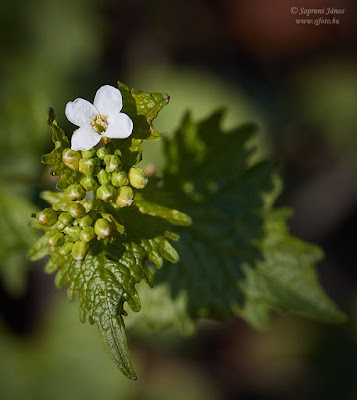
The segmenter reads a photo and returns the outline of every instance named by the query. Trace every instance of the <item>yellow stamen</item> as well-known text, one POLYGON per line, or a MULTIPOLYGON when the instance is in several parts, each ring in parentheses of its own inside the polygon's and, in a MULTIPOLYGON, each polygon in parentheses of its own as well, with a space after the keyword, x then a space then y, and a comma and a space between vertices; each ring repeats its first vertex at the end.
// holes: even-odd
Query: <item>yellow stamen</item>
POLYGON ((103 115, 99 115, 99 114, 95 116, 97 117, 91 119, 91 122, 94 130, 100 134, 103 135, 107 128, 107 118, 103 115))

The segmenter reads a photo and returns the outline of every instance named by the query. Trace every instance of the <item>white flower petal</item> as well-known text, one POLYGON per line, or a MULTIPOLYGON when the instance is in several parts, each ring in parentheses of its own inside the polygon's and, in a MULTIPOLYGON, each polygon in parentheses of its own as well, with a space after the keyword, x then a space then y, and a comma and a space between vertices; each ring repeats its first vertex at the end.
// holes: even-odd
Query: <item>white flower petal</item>
POLYGON ((91 118, 95 117, 98 113, 98 110, 88 101, 81 98, 78 98, 72 102, 68 102, 65 109, 65 114, 68 120, 74 124, 80 127, 90 125, 91 121, 91 118))
POLYGON ((98 89, 95 96, 94 101, 94 106, 98 109, 100 114, 104 115, 107 117, 113 113, 117 113, 121 111, 123 105, 121 92, 116 88, 112 86, 106 85, 98 89))
POLYGON ((131 135, 133 128, 133 123, 129 116, 124 113, 115 113, 117 114, 112 114, 108 116, 107 120, 108 124, 107 128, 103 135, 109 138, 119 138, 123 139, 128 137, 131 135))
POLYGON ((74 150, 82 150, 86 151, 98 144, 101 139, 101 135, 97 133, 90 127, 81 127, 73 133, 71 141, 71 148, 74 150))

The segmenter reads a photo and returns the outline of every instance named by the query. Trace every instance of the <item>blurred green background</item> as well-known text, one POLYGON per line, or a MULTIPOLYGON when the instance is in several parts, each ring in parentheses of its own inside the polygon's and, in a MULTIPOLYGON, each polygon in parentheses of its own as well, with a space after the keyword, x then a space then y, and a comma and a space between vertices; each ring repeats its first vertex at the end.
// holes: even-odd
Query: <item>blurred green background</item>
MULTIPOLYGON (((96 0, 1 1, 0 126, 0 399, 155 399, 217 400, 244 399, 357 399, 357 278, 355 258, 357 215, 357 111, 357 52, 356 4, 351 0, 330 1, 329 6, 345 9, 338 25, 298 26, 289 10, 293 6, 311 8, 327 6, 324 1, 239 0, 128 0, 124 1, 96 0), (324 288, 351 318, 345 326, 332 327, 288 315, 276 315, 270 331, 258 334, 238 319, 226 325, 203 321, 194 337, 183 338, 175 331, 152 334, 134 328, 129 331, 129 342, 139 380, 132 383, 122 376, 110 359, 95 327, 78 324, 77 305, 68 303, 64 290, 56 292, 52 278, 42 274, 43 263, 29 264, 24 255, 36 236, 29 226, 29 213, 44 205, 39 200, 40 191, 55 185, 39 158, 52 147, 46 120, 47 107, 52 106, 62 127, 69 133, 71 126, 64 116, 65 102, 81 97, 92 100, 96 90, 103 84, 115 85, 117 79, 136 89, 167 92, 171 97, 170 105, 162 111, 155 127, 168 135, 175 129, 184 111, 191 108, 196 119, 202 118, 218 107, 227 106, 226 127, 252 120, 261 126, 260 150, 273 156, 286 186, 279 203, 294 207, 295 215, 291 221, 292 232, 323 247, 326 255, 318 270, 324 288)), ((159 170, 162 163, 159 143, 147 145, 142 165, 155 164, 159 170)))

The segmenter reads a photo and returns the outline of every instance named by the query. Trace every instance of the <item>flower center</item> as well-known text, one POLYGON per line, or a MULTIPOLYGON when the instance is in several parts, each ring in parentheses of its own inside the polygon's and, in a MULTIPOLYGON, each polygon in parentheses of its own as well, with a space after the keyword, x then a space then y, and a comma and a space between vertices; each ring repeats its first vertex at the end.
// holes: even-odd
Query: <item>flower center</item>
POLYGON ((106 130, 107 126, 107 118, 103 115, 99 115, 99 114, 95 116, 97 117, 91 119, 91 122, 94 130, 100 134, 102 135, 106 130))

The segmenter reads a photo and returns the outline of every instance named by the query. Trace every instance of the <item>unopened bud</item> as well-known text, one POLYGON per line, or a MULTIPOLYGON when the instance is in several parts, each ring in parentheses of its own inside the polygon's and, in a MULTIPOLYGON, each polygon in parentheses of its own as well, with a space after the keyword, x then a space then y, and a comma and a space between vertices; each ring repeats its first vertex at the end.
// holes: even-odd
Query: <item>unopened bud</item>
POLYGON ((80 184, 71 184, 65 189, 65 193, 66 193, 68 199, 72 201, 78 200, 82 200, 85 197, 86 193, 86 192, 80 184))
POLYGON ((82 230, 81 227, 77 226, 68 226, 64 228, 64 233, 69 236, 70 236, 72 240, 74 240, 78 239, 80 234, 82 230))
POLYGON ((123 186, 118 189, 118 196, 116 199, 116 204, 121 207, 123 207, 130 206, 133 202, 134 194, 132 188, 129 186, 123 186))
POLYGON ((109 185, 103 185, 99 187, 96 192, 97 197, 105 202, 108 202, 112 200, 116 195, 116 190, 113 186, 109 185))
POLYGON ((122 167, 122 165, 121 161, 119 157, 115 155, 106 155, 104 158, 104 162, 106 165, 106 172, 117 172, 121 171, 122 167))
POLYGON ((68 149, 64 149, 62 153, 62 159, 64 164, 68 167, 73 170, 78 170, 79 166, 79 162, 81 158, 81 157, 80 153, 74 150, 67 148, 68 149))
POLYGON ((89 200, 82 200, 81 203, 84 207, 87 214, 88 213, 92 210, 94 205, 93 201, 89 200))
POLYGON ((103 169, 101 169, 97 176, 98 180, 101 185, 105 185, 110 183, 111 179, 111 176, 103 169))
POLYGON ((81 159, 79 162, 79 171, 84 174, 87 175, 92 175, 94 172, 96 165, 96 163, 94 159, 90 158, 91 159, 81 159))
POLYGON ((41 225, 48 226, 48 227, 54 225, 56 222, 58 217, 58 213, 54 210, 51 208, 45 208, 45 209, 37 213, 36 216, 37 219, 41 225))
POLYGON ((80 240, 75 242, 72 248, 72 256, 74 260, 79 261, 83 261, 85 258, 87 254, 89 249, 89 245, 87 242, 83 241, 80 240))
POLYGON ((86 151, 81 151, 82 157, 82 158, 87 159, 94 158, 94 157, 96 154, 96 149, 94 148, 91 149, 86 151))
POLYGON ((91 226, 89 226, 87 227, 81 231, 80 236, 80 240, 87 242, 89 242, 94 239, 96 235, 95 236, 94 228, 91 226))
POLYGON ((102 239, 104 239, 107 237, 111 236, 113 232, 113 228, 111 224, 105 219, 103 218, 99 218, 95 223, 94 227, 94 231, 97 236, 102 239))
POLYGON ((103 160, 105 156, 109 154, 109 152, 107 148, 106 147, 102 147, 98 149, 96 153, 98 158, 102 160, 103 160))
POLYGON ((114 155, 115 155, 121 158, 122 157, 122 153, 121 150, 117 149, 114 151, 114 155))
POLYGON ((138 167, 134 167, 130 168, 128 176, 130 183, 134 188, 139 189, 143 189, 146 185, 148 183, 148 179, 142 169, 138 167))
POLYGON ((79 225, 81 228, 85 228, 92 225, 93 221, 92 217, 91 216, 87 214, 87 215, 79 219, 79 225))
POLYGON ((57 221, 57 222, 54 226, 58 231, 62 231, 65 227, 66 226, 61 223, 57 221))
POLYGON ((82 178, 80 182, 80 183, 85 190, 88 191, 94 190, 96 189, 98 185, 96 179, 91 176, 87 176, 83 178, 82 178))
POLYGON ((58 222, 65 226, 69 225, 72 222, 73 218, 68 212, 63 212, 59 215, 58 220, 58 222))
POLYGON ((74 243, 72 242, 65 242, 61 247, 59 251, 61 255, 65 256, 66 255, 70 254, 72 250, 74 243))
POLYGON ((52 234, 48 240, 48 244, 53 247, 57 247, 61 246, 64 242, 64 234, 60 232, 56 231, 53 235, 52 234))
POLYGON ((129 179, 128 181, 127 175, 125 171, 121 171, 119 172, 114 172, 112 173, 111 182, 113 186, 118 187, 122 186, 130 184, 129 183, 129 179))
POLYGON ((86 214, 86 210, 84 206, 80 203, 74 203, 69 207, 68 211, 73 218, 78 218, 86 214))

